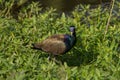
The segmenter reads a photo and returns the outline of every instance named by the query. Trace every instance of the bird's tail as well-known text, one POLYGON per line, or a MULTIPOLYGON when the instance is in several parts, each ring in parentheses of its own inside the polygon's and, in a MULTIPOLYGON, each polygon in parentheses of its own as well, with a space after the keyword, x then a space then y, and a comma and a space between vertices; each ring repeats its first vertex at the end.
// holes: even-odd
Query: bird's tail
POLYGON ((40 45, 38 44, 32 43, 32 47, 30 48, 38 50, 42 50, 40 45))

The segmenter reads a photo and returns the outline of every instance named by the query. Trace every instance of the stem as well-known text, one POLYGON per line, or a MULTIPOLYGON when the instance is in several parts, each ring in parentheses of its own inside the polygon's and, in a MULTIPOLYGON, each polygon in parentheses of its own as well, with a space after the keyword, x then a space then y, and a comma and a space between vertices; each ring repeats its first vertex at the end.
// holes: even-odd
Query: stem
POLYGON ((112 5, 111 3, 111 8, 108 20, 107 21, 106 30, 105 28, 104 36, 104 40, 105 38, 106 33, 107 34, 110 22, 111 18, 114 5, 115 1, 116 0, 113 0, 111 1, 112 5))

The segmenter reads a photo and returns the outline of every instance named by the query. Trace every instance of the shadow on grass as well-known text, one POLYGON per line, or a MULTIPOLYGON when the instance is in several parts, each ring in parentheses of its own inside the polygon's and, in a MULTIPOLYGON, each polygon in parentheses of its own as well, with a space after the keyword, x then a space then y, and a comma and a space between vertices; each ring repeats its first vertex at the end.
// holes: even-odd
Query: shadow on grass
POLYGON ((84 52, 81 53, 80 51, 74 50, 70 52, 73 54, 69 54, 67 53, 61 56, 59 56, 58 55, 57 60, 62 62, 62 64, 67 63, 67 65, 71 67, 74 66, 86 65, 91 63, 95 61, 97 57, 98 56, 90 52, 86 52, 82 53, 84 52))
MULTIPOLYGON (((80 51, 76 50, 72 50, 69 55, 69 52, 63 55, 58 56, 57 55, 56 60, 62 62, 62 64, 67 63, 68 66, 73 67, 71 66, 75 67, 74 66, 86 65, 91 63, 95 61, 97 57, 97 55, 92 53, 93 52, 85 52, 85 51, 81 53, 80 51)), ((49 55, 48 54, 44 52, 43 54, 39 55, 39 58, 48 58, 49 55)), ((56 64, 57 64, 57 63, 56 62, 56 64)), ((59 63, 58 64, 59 66, 59 63)))

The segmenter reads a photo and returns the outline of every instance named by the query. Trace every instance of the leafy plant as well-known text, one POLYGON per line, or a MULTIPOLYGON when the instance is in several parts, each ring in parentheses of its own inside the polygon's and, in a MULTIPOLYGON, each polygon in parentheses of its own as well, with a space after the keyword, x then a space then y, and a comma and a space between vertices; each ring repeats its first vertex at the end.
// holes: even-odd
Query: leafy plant
POLYGON ((94 9, 90 9, 90 5, 80 5, 72 12, 70 16, 69 16, 64 13, 60 15, 54 11, 56 10, 52 8, 48 9, 44 12, 40 13, 41 12, 41 8, 40 8, 38 3, 37 2, 33 2, 33 3, 20 10, 18 17, 18 19, 13 18, 8 9, 12 3, 8 1, 4 1, 9 4, 5 9, 2 5, 2 7, 0 11, 4 10, 3 11, 0 15, 0 50, 0 80, 4 80, 8 79, 13 80, 31 80, 29 79, 38 80, 116 80, 120 79, 120 44, 120 33, 119 24, 120 26, 119 20, 120 12, 117 8, 120 4, 116 2, 115 1, 115 6, 114 6, 112 15, 110 20, 109 27, 106 34, 104 34, 105 32, 107 21, 109 17, 110 10, 106 9, 108 8, 102 9, 100 5, 99 7, 94 9), (62 65, 58 64, 53 61, 48 61, 47 59, 48 55, 44 52, 40 51, 36 51, 31 49, 31 43, 40 41, 53 34, 65 33, 69 33, 68 29, 70 25, 74 25, 76 26, 77 34, 77 43, 73 49, 71 51, 64 55, 58 57, 58 60, 63 63, 62 65), (4 13, 4 11, 6 11, 9 13, 4 13), (8 15, 6 17, 6 14, 10 14, 8 15))

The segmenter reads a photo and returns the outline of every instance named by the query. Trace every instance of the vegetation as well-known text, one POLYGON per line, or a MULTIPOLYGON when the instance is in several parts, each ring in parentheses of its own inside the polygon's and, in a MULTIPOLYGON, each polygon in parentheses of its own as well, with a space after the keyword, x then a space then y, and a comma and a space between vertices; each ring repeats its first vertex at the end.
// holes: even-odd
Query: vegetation
POLYGON ((0 13, 0 80, 119 80, 120 78, 120 23, 120 3, 116 1, 114 4, 113 9, 104 8, 104 9, 99 6, 100 7, 94 9, 90 9, 90 5, 81 5, 77 6, 75 10, 69 16, 63 13, 61 15, 55 12, 55 10, 51 8, 46 10, 45 12, 40 11, 43 10, 39 7, 39 3, 35 2, 33 2, 27 6, 26 6, 19 11, 17 15, 17 19, 16 19, 11 11, 13 3, 14 0, 4 1, 5 0, 0 0, 0 6, 1 4, 0 13), (62 65, 58 64, 57 64, 53 61, 48 61, 47 59, 48 55, 45 52, 33 50, 31 49, 31 45, 32 43, 41 41, 47 37, 54 34, 67 33, 69 33, 68 29, 70 25, 75 25, 77 30, 77 43, 73 49, 71 49, 71 51, 64 55, 58 57, 58 60, 62 62, 63 63, 62 65))

